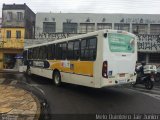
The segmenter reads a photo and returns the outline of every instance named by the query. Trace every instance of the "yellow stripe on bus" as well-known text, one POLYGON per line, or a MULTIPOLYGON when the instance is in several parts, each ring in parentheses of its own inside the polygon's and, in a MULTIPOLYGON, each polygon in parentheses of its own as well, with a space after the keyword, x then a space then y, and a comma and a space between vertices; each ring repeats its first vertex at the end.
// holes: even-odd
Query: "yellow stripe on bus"
POLYGON ((58 69, 59 71, 72 73, 77 74, 85 75, 89 76, 93 76, 93 66, 94 62, 92 61, 67 61, 63 60, 65 61, 61 60, 49 60, 50 65, 50 69, 55 70, 53 69, 58 69))

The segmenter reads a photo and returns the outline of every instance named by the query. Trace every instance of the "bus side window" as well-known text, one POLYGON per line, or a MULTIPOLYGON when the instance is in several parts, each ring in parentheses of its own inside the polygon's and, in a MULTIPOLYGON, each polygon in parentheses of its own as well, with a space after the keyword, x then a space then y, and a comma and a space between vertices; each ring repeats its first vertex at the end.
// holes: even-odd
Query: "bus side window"
POLYGON ((96 52, 97 46, 97 40, 94 36, 94 38, 87 38, 86 40, 82 40, 81 43, 81 60, 92 61, 94 61, 96 58, 96 54, 97 50, 96 52))
POLYGON ((96 59, 97 47, 97 41, 96 37, 94 38, 90 38, 89 41, 89 59, 91 60, 95 60, 96 59))
POLYGON ((73 54, 75 55, 73 55, 75 60, 79 59, 80 55, 80 41, 76 40, 74 43, 74 50, 73 54))
POLYGON ((38 59, 39 49, 39 47, 36 47, 35 50, 35 59, 38 59))
POLYGON ((66 53, 67 49, 67 43, 63 43, 62 46, 62 58, 61 56, 62 60, 63 60, 67 58, 67 51, 66 53))
POLYGON ((70 42, 68 42, 68 48, 67 55, 67 59, 72 60, 73 58, 73 48, 74 42, 72 41, 70 42))
POLYGON ((62 60, 66 59, 67 55, 66 50, 67 52, 67 43, 66 42, 64 43, 60 43, 56 45, 56 59, 62 59, 62 60))
POLYGON ((87 49, 87 40, 81 40, 81 57, 80 55, 81 60, 87 60, 87 55, 86 57, 87 49))
POLYGON ((46 50, 46 46, 42 46, 42 58, 43 60, 47 58, 46 50))
POLYGON ((27 51, 26 49, 23 53, 23 64, 26 65, 27 65, 27 51))
POLYGON ((52 45, 48 45, 47 48, 47 59, 50 60, 51 60, 55 58, 55 44, 50 44, 52 45))
POLYGON ((30 53, 30 59, 33 59, 33 48, 31 48, 30 53))
POLYGON ((52 45, 48 45, 47 48, 47 59, 50 60, 52 59, 52 45))
POLYGON ((51 58, 52 59, 56 58, 55 57, 55 44, 52 44, 52 48, 51 55, 52 53, 51 58))
POLYGON ((59 44, 56 44, 56 59, 60 59, 60 55, 61 57, 60 52, 60 48, 59 44))
POLYGON ((28 58, 31 59, 32 59, 32 53, 33 55, 32 50, 32 49, 31 47, 28 51, 28 58))
POLYGON ((39 57, 37 58, 42 59, 42 53, 43 55, 42 47, 42 45, 39 50, 39 57))

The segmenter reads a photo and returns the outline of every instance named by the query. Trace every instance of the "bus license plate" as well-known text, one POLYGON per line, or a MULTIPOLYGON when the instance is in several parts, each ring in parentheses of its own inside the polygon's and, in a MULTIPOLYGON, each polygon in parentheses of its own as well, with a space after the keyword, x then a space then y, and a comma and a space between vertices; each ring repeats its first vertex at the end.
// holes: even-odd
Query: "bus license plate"
POLYGON ((119 73, 119 77, 125 77, 125 73, 121 73, 120 75, 119 73))
POLYGON ((119 80, 119 84, 127 83, 126 82, 126 80, 119 80))

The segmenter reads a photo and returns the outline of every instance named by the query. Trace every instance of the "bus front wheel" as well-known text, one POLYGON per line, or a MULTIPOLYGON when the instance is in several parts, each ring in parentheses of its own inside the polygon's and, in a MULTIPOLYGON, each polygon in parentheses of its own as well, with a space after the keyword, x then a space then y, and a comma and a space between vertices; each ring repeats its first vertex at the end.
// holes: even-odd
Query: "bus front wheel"
POLYGON ((59 87, 60 85, 61 87, 61 76, 59 71, 55 71, 53 75, 54 84, 59 87))
POLYGON ((28 76, 31 76, 31 70, 28 68, 26 72, 28 76))

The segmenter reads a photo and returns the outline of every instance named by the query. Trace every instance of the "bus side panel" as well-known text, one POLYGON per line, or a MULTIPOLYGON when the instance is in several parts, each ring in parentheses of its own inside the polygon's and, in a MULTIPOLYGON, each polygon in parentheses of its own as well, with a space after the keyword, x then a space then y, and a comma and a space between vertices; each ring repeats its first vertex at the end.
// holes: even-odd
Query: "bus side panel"
POLYGON ((94 77, 93 73, 94 63, 93 61, 80 61, 76 60, 72 61, 66 60, 53 60, 55 61, 50 61, 51 67, 50 65, 50 69, 57 69, 61 74, 61 78, 62 82, 71 83, 81 85, 87 86, 94 87, 95 82, 94 81, 94 77))
POLYGON ((94 78, 94 77, 80 75, 76 74, 72 74, 71 77, 70 81, 65 81, 68 83, 72 83, 73 84, 86 86, 91 87, 95 87, 94 78))
POLYGON ((31 71, 31 73, 37 75, 41 76, 52 79, 52 75, 53 71, 49 69, 45 69, 37 67, 30 67, 31 71))

